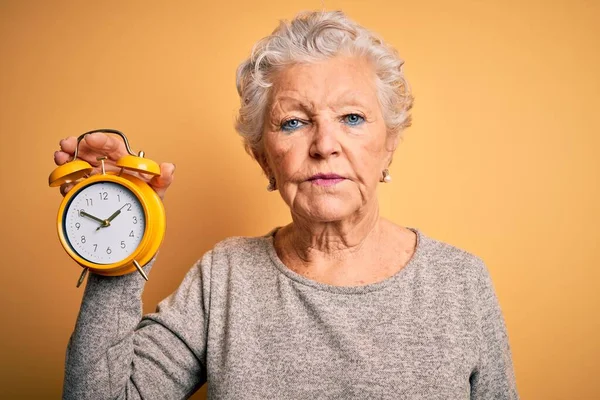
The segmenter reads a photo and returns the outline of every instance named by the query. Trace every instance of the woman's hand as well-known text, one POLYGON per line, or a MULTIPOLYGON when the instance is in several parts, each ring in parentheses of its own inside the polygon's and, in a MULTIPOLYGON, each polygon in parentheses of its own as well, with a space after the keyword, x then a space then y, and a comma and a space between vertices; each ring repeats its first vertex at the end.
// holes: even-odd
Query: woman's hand
MULTIPOLYGON (((119 136, 99 132, 86 135, 79 145, 78 158, 88 162, 94 167, 92 174, 98 174, 101 170, 101 163, 96 157, 105 156, 109 157, 105 160, 105 169, 108 171, 118 171, 121 169, 116 166, 116 161, 120 158, 128 154, 123 140, 119 136)), ((129 172, 148 183, 163 200, 166 191, 173 181, 174 177, 175 165, 171 163, 160 163, 161 176, 153 176, 140 173, 129 172)), ((72 136, 60 141, 61 150, 54 152, 54 160, 57 165, 64 164, 72 159, 77 145, 77 138, 72 136)), ((67 183, 60 187, 61 194, 64 196, 74 185, 74 183, 67 183)))

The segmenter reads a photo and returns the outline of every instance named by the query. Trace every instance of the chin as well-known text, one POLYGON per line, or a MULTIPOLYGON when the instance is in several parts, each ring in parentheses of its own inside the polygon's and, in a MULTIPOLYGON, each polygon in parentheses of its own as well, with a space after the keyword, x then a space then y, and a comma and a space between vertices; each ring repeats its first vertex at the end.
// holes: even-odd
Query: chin
POLYGON ((305 207, 298 213, 304 216, 308 219, 317 222, 330 222, 339 221, 347 218, 356 213, 357 209, 356 207, 349 207, 349 204, 345 202, 335 201, 329 201, 327 202, 314 202, 305 207))

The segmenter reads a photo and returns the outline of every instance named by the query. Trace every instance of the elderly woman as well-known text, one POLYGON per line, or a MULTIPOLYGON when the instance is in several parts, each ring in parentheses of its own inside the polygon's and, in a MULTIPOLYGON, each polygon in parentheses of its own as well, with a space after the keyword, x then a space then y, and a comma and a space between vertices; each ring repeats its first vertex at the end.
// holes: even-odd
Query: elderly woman
MULTIPOLYGON (((277 190, 290 209, 292 222, 258 238, 235 237, 219 243, 193 266, 176 292, 160 303, 155 313, 141 317, 141 295, 145 282, 137 273, 119 277, 90 275, 76 327, 67 352, 64 397, 76 399, 130 398, 157 399, 187 398, 207 381, 209 397, 221 399, 518 399, 504 320, 487 269, 479 257, 429 237, 418 229, 399 226, 380 217, 376 192, 377 184, 391 182, 388 168, 404 128, 409 125, 412 99, 396 52, 375 35, 338 12, 303 13, 256 44, 251 57, 238 68, 237 85, 241 100, 237 129, 244 138, 247 150, 258 162, 269 179, 268 190, 277 190)), ((82 153, 92 162, 99 153, 116 159, 125 152, 118 140, 103 133, 87 136, 82 153)), ((164 163, 161 177, 148 181, 162 196, 171 182, 175 166, 164 163)), ((75 137, 61 141, 61 150, 54 155, 57 165, 66 162, 74 151, 75 137)))

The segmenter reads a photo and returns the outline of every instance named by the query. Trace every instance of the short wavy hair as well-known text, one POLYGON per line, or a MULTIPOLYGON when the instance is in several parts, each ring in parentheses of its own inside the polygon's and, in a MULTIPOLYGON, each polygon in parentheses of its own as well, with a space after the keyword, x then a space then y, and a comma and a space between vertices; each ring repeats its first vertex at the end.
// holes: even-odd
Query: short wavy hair
POLYGON ((236 123, 236 129, 243 138, 246 151, 254 157, 261 152, 263 125, 272 82, 269 80, 274 73, 291 64, 316 62, 339 55, 354 55, 366 57, 374 65, 378 97, 388 134, 399 134, 412 123, 409 112, 413 103, 413 97, 402 70, 403 62, 396 50, 384 42, 379 36, 351 20, 341 11, 314 11, 300 13, 291 21, 280 21, 279 25, 272 33, 255 44, 249 58, 240 64, 237 70, 236 83, 241 103, 236 123))

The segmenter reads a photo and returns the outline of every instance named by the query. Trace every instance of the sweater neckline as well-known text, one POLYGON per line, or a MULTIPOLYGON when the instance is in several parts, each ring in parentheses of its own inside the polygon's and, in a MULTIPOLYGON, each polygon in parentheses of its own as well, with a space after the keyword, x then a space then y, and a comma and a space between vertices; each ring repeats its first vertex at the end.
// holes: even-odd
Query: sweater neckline
POLYGON ((381 281, 365 285, 349 286, 339 286, 322 283, 305 277, 297 273, 289 268, 282 262, 277 253, 274 244, 274 236, 281 227, 276 227, 265 236, 266 240, 266 249, 270 259, 279 272, 288 278, 303 285, 319 290, 333 293, 346 294, 364 294, 383 289, 392 285, 401 280, 408 273, 418 265, 423 255, 423 241, 425 238, 424 234, 417 228, 407 227, 417 235, 415 250, 412 256, 405 266, 393 275, 381 281))

